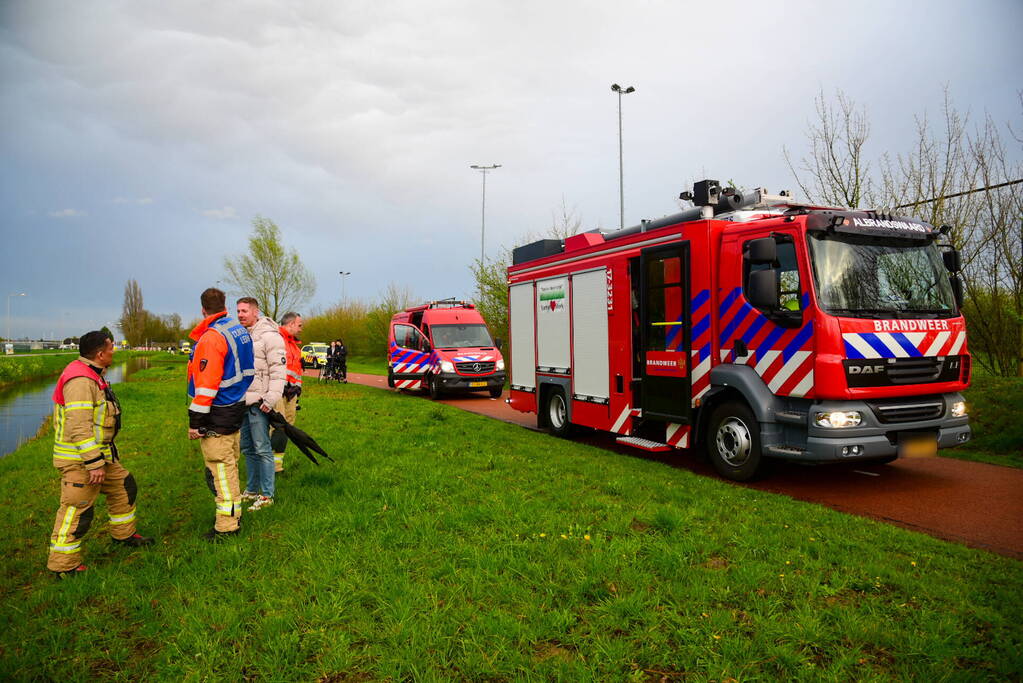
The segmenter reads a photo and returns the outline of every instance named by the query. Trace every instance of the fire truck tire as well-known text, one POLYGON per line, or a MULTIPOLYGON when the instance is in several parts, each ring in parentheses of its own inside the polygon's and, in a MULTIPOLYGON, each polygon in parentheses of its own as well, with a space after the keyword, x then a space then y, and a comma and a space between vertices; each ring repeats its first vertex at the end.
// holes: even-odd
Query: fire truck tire
POLYGON ((395 380, 393 374, 393 370, 390 368, 388 368, 387 377, 387 385, 390 389, 395 387, 395 380))
POLYGON ((428 393, 431 400, 437 400, 441 397, 441 392, 435 375, 430 375, 427 380, 428 393))
POLYGON ((568 418, 568 412, 564 392, 559 388, 553 388, 547 392, 544 407, 544 414, 547 426, 551 434, 564 438, 571 436, 571 424, 568 418))
POLYGON ((714 410, 710 418, 706 441, 708 457, 718 474, 724 478, 736 481, 752 481, 765 473, 767 459, 763 457, 761 447, 759 425, 754 415, 746 405, 732 400, 721 405, 714 410))

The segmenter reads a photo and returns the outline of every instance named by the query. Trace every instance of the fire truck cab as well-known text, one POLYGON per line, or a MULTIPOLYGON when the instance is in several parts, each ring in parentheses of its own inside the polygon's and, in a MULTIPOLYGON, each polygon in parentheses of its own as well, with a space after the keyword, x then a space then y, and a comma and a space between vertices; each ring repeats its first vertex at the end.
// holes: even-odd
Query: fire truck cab
POLYGON ((694 200, 694 209, 615 232, 575 234, 563 241, 543 240, 516 249, 508 272, 511 379, 510 406, 537 414, 539 424, 562 436, 578 425, 616 433, 622 443, 656 452, 703 444, 718 474, 735 481, 760 477, 770 457, 814 463, 841 461, 891 461, 898 457, 926 456, 970 440, 970 432, 962 390, 969 386, 970 367, 964 319, 958 310, 962 295, 958 252, 938 248, 943 231, 917 220, 864 211, 808 206, 760 189, 742 193, 706 179, 682 197, 694 200))
POLYGON ((485 321, 473 304, 447 298, 411 308, 392 316, 388 346, 388 386, 400 389, 425 389, 434 400, 443 393, 486 391, 495 399, 502 394, 506 378, 504 360, 499 349, 501 341, 492 338, 485 321))

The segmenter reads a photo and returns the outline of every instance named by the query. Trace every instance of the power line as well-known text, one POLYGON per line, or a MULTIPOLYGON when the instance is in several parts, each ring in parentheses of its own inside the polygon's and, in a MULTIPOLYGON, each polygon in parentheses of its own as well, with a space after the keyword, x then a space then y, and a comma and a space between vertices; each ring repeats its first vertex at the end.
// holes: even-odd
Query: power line
POLYGON ((923 199, 909 203, 901 203, 894 209, 904 209, 908 207, 916 207, 923 203, 927 203, 933 201, 938 201, 942 199, 951 199, 955 197, 959 197, 976 192, 985 192, 988 190, 995 190, 1001 187, 1008 187, 1011 185, 1018 185, 1023 182, 1023 177, 1018 180, 1013 180, 995 185, 989 185, 986 187, 979 187, 974 190, 967 190, 964 192, 958 192, 954 194, 947 194, 929 199, 923 199))

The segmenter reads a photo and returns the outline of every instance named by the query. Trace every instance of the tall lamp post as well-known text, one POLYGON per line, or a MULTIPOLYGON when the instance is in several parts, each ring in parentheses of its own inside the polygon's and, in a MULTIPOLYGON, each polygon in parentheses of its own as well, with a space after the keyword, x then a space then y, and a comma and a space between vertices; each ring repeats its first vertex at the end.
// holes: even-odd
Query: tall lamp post
POLYGON ((5 341, 11 341, 10 330, 11 299, 14 297, 23 297, 27 295, 24 293, 13 293, 7 295, 7 311, 6 324, 5 341))
POLYGON ((624 228, 624 203, 623 180, 623 156, 622 133, 622 95, 633 93, 636 89, 631 86, 624 88, 616 83, 611 85, 612 91, 618 94, 619 153, 620 209, 620 228, 624 228))
POLYGON ((341 278, 342 284, 342 306, 346 302, 345 285, 346 277, 351 275, 351 272, 339 271, 339 274, 341 278))
POLYGON ((471 165, 470 168, 480 171, 483 177, 482 188, 481 230, 481 256, 480 261, 482 266, 484 262, 485 232, 485 197, 486 179, 487 173, 501 167, 500 163, 491 165, 471 165))

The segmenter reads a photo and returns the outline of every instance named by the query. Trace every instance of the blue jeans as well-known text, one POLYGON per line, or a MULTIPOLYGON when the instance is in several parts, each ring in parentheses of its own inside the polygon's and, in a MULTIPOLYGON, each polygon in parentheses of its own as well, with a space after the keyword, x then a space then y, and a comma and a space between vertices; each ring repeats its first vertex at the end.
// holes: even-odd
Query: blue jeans
POLYGON ((275 478, 273 454, 270 437, 270 427, 267 415, 260 410, 260 403, 247 407, 245 417, 241 428, 240 449, 245 457, 247 469, 247 481, 246 490, 253 493, 262 492, 262 495, 273 498, 275 491, 275 478))

